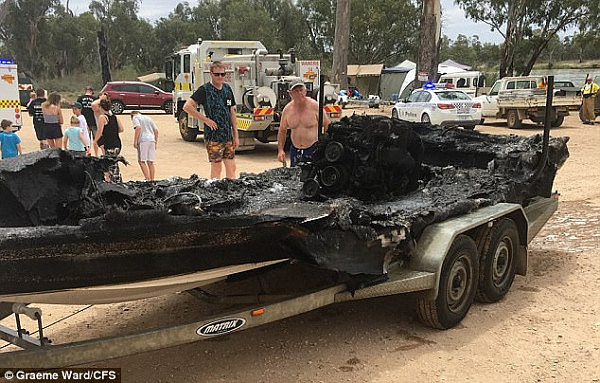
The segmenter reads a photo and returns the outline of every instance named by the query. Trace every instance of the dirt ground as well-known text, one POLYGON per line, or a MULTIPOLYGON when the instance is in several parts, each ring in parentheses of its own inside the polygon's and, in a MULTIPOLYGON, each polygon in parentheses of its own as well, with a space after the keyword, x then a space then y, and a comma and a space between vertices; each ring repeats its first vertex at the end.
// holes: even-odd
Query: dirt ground
MULTIPOLYGON (((466 318, 455 328, 445 331, 432 330, 417 323, 410 296, 388 297, 336 305, 231 335, 147 353, 95 363, 89 366, 122 368, 124 382, 497 382, 599 382, 600 376, 600 123, 594 126, 582 125, 576 116, 569 116, 562 127, 553 130, 552 135, 570 136, 570 157, 556 178, 555 189, 561 193, 559 209, 529 247, 529 269, 526 277, 518 276, 505 300, 495 304, 474 304, 466 318)), ((54 322, 44 333, 58 343, 94 336, 129 333, 142 328, 193 320, 212 309, 189 295, 182 293, 148 300, 109 305, 60 307, 44 305, 46 325, 54 322)), ((205 177, 210 173, 202 142, 190 143, 181 140, 173 117, 157 112, 151 114, 161 130, 157 162, 157 178, 198 174, 205 177)), ((278 166, 275 144, 259 144, 256 150, 237 155, 238 172, 256 172, 278 166)), ((130 117, 122 115, 125 126, 123 155, 132 163, 123 170, 125 180, 142 179, 135 157, 130 117)), ((487 121, 478 131, 487 133, 529 135, 542 132, 541 128, 532 124, 518 130, 510 130, 500 121, 487 121)), ((37 149, 30 120, 28 116, 20 134, 26 152, 37 149)), ((346 109, 347 113, 374 112, 368 109, 346 109)), ((12 325, 12 318, 1 323, 12 325)), ((390 115, 388 107, 380 113, 390 115)))

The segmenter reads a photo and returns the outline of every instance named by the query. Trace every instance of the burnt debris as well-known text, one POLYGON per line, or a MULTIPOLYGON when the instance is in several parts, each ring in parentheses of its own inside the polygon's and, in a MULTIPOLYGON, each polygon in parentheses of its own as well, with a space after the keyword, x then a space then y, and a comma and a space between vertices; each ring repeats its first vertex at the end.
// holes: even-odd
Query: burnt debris
POLYGON ((343 118, 341 122, 332 124, 326 135, 318 142, 313 158, 302 164, 303 193, 306 197, 312 199, 322 196, 333 197, 339 195, 350 195, 363 200, 371 200, 403 194, 417 188, 424 151, 421 139, 411 128, 401 121, 384 117, 356 116, 352 118, 343 118))
POLYGON ((176 274, 236 263, 285 258, 303 259, 329 269, 355 274, 383 274, 390 260, 410 258, 413 245, 427 225, 500 202, 527 204, 535 196, 550 196, 556 172, 568 157, 567 137, 551 138, 547 165, 538 174, 535 170, 542 153, 542 136, 488 135, 461 129, 444 130, 425 125, 378 117, 359 116, 334 124, 318 148, 316 159, 301 169, 277 168, 258 174, 243 174, 236 180, 207 180, 196 176, 151 182, 105 183, 102 173, 112 161, 104 158, 77 158, 59 150, 47 150, 0 162, 0 259, 0 290, 50 288, 60 280, 63 286, 90 285, 176 274), (318 201, 304 198, 302 176, 306 180, 319 181, 318 201), (40 274, 41 269, 47 274, 47 282, 40 274), (324 172, 331 165, 337 170, 324 172))

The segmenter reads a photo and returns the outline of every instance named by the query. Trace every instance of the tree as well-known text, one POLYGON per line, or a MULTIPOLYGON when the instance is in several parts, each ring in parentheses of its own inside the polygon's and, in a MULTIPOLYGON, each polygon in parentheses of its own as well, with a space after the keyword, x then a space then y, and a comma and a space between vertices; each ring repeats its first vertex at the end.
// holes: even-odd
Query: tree
POLYGON ((46 67, 45 63, 40 59, 39 50, 42 41, 48 37, 47 18, 50 11, 57 4, 57 0, 13 0, 11 1, 5 1, 2 5, 2 9, 4 22, 0 24, 0 37, 11 55, 18 61, 22 69, 29 71, 36 75, 43 73, 46 67))
POLYGON ((347 72, 348 53, 350 29, 350 0, 337 0, 336 16, 335 23, 335 32, 333 58, 332 75, 332 82, 339 84, 341 89, 348 89, 347 72))
POLYGON ((414 31, 418 29, 419 8, 414 4, 407 1, 385 0, 372 0, 368 1, 353 1, 351 12, 352 17, 351 21, 349 57, 349 62, 357 64, 383 63, 390 66, 407 57, 412 57, 416 54, 417 37, 414 31), (394 15, 393 19, 388 15, 394 15))
POLYGON ((473 19, 490 25, 492 31, 497 30, 504 39, 503 51, 500 63, 500 78, 515 72, 515 53, 526 40, 530 43, 527 58, 519 72, 523 74, 529 74, 533 66, 548 43, 559 31, 564 31, 570 26, 574 25, 588 13, 592 12, 590 7, 599 2, 597 0, 493 0, 486 2, 475 0, 456 0, 455 2, 466 12, 467 16, 473 19))
POLYGON ((439 58, 439 48, 441 36, 441 12, 439 0, 424 0, 420 26, 419 39, 419 52, 417 60, 417 77, 419 72, 424 72, 428 74, 429 80, 434 80, 437 73, 439 58))
POLYGON ((333 48, 333 43, 335 31, 335 23, 332 21, 336 18, 333 12, 336 8, 335 0, 298 0, 297 5, 305 21, 307 38, 301 50, 307 53, 307 55, 315 56, 321 59, 326 59, 333 48))

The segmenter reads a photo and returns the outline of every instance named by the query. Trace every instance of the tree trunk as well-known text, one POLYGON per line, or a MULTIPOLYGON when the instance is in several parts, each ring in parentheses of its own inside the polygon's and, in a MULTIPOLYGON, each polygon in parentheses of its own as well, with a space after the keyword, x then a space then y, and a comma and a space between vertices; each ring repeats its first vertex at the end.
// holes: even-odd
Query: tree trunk
POLYGON ((424 81, 419 80, 419 73, 426 74, 428 80, 435 81, 437 77, 437 72, 438 66, 441 29, 441 11, 440 0, 423 0, 423 10, 421 18, 419 50, 417 62, 416 80, 421 86, 424 81))
POLYGON ((108 50, 105 33, 103 27, 97 32, 98 48, 101 68, 103 85, 111 81, 111 76, 109 62, 108 54, 108 50))
POLYGON ((347 72, 347 64, 349 43, 350 23, 350 0, 337 0, 336 18, 336 22, 334 44, 334 53, 332 69, 332 82, 335 83, 340 84, 340 89, 348 89, 347 72))

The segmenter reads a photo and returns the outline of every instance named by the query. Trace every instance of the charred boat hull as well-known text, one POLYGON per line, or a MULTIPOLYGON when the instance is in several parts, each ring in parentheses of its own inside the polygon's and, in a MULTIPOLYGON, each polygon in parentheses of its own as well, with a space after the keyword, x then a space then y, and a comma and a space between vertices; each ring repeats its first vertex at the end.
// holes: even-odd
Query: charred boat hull
MULTIPOLYGON (((0 298, 52 294, 57 292, 142 283, 195 275, 198 284, 211 280, 210 271, 221 270, 227 273, 259 267, 288 258, 309 262, 327 269, 352 274, 384 275, 391 262, 410 261, 416 242, 428 225, 503 202, 515 203, 525 207, 534 196, 549 196, 556 171, 568 157, 567 138, 551 138, 547 164, 540 173, 536 171, 541 160, 542 142, 540 137, 495 136, 459 129, 443 130, 382 117, 343 119, 333 131, 346 156, 328 158, 336 166, 347 166, 340 159, 351 158, 370 174, 387 174, 386 182, 375 192, 369 183, 356 182, 360 178, 349 169, 340 172, 353 175, 341 180, 352 183, 353 194, 330 186, 327 195, 313 195, 313 200, 305 200, 299 169, 275 169, 259 174, 243 174, 236 180, 206 180, 196 176, 153 182, 103 183, 102 172, 108 164, 108 159, 74 158, 58 150, 48 150, 0 162, 0 200, 12 203, 0 205, 0 225, 5 227, 0 234, 0 298), (379 126, 377 139, 386 140, 381 129, 393 136, 409 128, 422 139, 423 152, 394 149, 402 140, 383 141, 388 149, 384 158, 376 150, 365 156, 362 145, 372 141, 369 135, 371 125, 379 126), (392 177, 398 174, 379 167, 421 162, 416 183, 413 177, 397 182, 392 177), (403 154, 403 160, 396 161, 391 158, 396 153, 403 154), (408 152, 416 161, 405 161, 408 152)), ((322 182, 326 165, 311 172, 322 182)))

